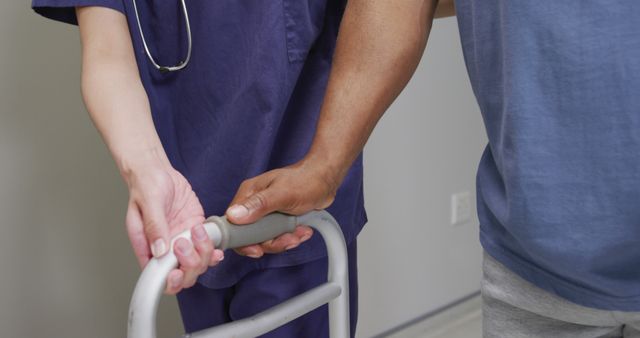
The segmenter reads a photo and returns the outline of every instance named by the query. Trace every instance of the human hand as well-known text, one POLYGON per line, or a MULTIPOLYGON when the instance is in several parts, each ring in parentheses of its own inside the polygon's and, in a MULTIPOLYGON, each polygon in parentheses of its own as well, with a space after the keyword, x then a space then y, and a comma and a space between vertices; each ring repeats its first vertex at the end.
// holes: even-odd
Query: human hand
MULTIPOLYGON (((255 222, 266 215, 276 211, 293 215, 300 215, 313 210, 327 208, 333 202, 339 185, 325 166, 304 160, 293 165, 279 169, 272 170, 263 174, 244 181, 241 185, 226 214, 230 222, 237 224, 246 224, 255 222)), ((266 253, 277 253, 292 249, 309 239, 313 233, 312 229, 307 226, 298 226, 293 233, 284 234, 274 239, 258 244, 236 249, 239 254, 255 258, 259 258, 266 253)))
POLYGON ((83 48, 82 89, 83 98, 93 121, 103 138, 128 186, 130 195, 126 220, 127 229, 136 257, 143 268, 152 256, 159 257, 173 248, 181 268, 169 272, 166 293, 177 293, 180 289, 193 285, 198 275, 210 265, 214 265, 222 259, 222 252, 214 249, 203 230, 204 213, 201 205, 185 178, 171 167, 155 127, 149 99, 140 78, 126 17, 120 13, 106 8, 89 6, 77 8, 77 12, 83 48), (169 249, 170 238, 187 229, 191 230, 192 242, 184 239, 177 240, 169 249))
POLYGON ((133 249, 141 267, 145 266, 152 257, 160 257, 167 253, 170 239, 185 230, 190 229, 192 241, 182 238, 175 241, 173 249, 179 263, 179 268, 172 270, 168 275, 165 293, 174 295, 184 288, 188 288, 194 285, 198 276, 206 271, 208 267, 216 265, 224 258, 221 250, 215 250, 204 229, 203 224, 205 218, 203 208, 187 180, 166 162, 148 159, 134 164, 124 176, 128 186, 130 195, 126 220, 128 233, 133 249))

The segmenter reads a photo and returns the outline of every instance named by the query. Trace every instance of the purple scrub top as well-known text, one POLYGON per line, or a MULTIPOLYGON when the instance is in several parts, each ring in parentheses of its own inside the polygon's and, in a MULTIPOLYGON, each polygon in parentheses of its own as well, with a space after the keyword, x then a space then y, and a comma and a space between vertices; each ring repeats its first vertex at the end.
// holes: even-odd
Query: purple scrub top
MULTIPOLYGON (((171 162, 189 181, 201 202, 207 216, 223 214, 242 181, 272 169, 292 164, 302 158, 311 144, 326 86, 339 25, 345 5, 345 0, 282 0, 274 1, 224 0, 202 0, 186 1, 194 40, 191 61, 185 69, 172 73, 159 73, 147 59, 134 15, 133 0, 33 0, 32 5, 36 12, 49 18, 73 24, 77 23, 73 7, 78 6, 103 6, 122 12, 127 16, 142 81, 148 95, 156 128, 171 162)), ((149 49, 159 65, 174 65, 187 54, 186 28, 179 1, 137 0, 140 18, 149 49)), ((269 255, 257 260, 226 252, 226 260, 200 277, 200 282, 209 287, 228 287, 255 268, 292 266, 314 260, 327 255, 320 237, 316 235, 311 240, 297 248, 278 255, 269 255)), ((362 185, 362 160, 361 155, 354 163, 329 210, 342 226, 347 242, 351 242, 366 223, 362 185)))

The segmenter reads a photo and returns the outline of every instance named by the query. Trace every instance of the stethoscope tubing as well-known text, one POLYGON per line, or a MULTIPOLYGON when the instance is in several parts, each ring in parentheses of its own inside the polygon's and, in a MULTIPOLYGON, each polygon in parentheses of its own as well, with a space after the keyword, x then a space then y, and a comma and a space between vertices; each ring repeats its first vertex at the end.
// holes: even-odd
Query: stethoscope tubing
POLYGON ((137 6, 136 0, 132 0, 133 4, 134 12, 136 18, 137 24, 143 45, 148 59, 153 66, 158 70, 162 72, 173 72, 181 70, 185 68, 188 64, 190 60, 192 51, 192 38, 191 29, 188 12, 186 5, 185 0, 180 0, 185 20, 185 24, 187 33, 188 46, 186 58, 180 61, 177 65, 173 66, 162 66, 157 63, 151 53, 146 41, 141 22, 137 6))

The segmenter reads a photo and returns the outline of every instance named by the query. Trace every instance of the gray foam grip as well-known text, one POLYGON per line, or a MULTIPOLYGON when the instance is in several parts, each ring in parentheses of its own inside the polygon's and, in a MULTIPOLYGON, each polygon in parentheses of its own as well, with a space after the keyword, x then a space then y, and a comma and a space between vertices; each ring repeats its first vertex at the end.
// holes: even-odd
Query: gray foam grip
POLYGON ((236 225, 230 222, 224 217, 213 216, 208 220, 217 223, 221 231, 221 241, 217 248, 224 250, 259 243, 272 239, 282 234, 295 231, 297 220, 295 216, 286 215, 281 213, 274 213, 264 217, 255 223, 243 225, 236 225))

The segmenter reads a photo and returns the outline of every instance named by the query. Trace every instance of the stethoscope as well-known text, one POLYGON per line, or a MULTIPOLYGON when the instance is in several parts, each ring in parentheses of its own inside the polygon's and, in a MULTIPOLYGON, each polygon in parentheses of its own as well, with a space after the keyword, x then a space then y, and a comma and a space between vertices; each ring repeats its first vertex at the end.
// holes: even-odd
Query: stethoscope
POLYGON ((192 40, 191 31, 188 13, 186 5, 185 0, 181 0, 181 3, 185 20, 186 30, 187 31, 188 47, 186 58, 174 66, 161 66, 156 62, 151 53, 146 42, 139 16, 137 7, 136 0, 132 0, 136 19, 144 48, 147 56, 152 65, 158 70, 162 72, 173 72, 181 70, 186 67, 189 62, 191 56, 192 46, 192 40))

